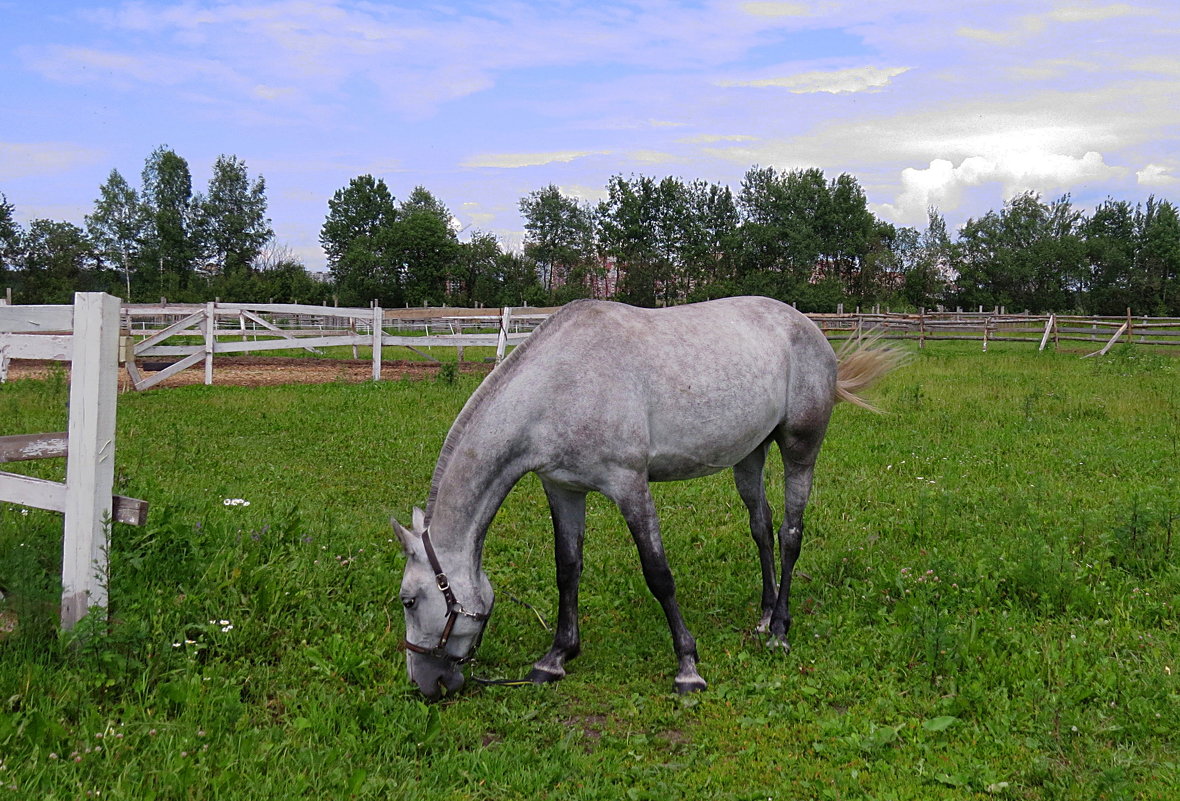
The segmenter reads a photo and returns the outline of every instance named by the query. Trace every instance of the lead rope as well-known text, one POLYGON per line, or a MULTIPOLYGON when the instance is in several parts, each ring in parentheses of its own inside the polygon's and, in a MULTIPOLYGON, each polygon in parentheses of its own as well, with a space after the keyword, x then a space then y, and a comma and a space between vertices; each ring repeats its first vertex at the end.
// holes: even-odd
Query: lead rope
MULTIPOLYGON (((527 678, 517 679, 489 679, 471 675, 470 680, 479 685, 484 686, 498 686, 517 687, 532 686, 536 684, 527 678)), ((550 631, 550 628, 538 610, 532 605, 513 596, 509 595, 508 598, 511 602, 518 604, 532 611, 546 631, 550 631)))

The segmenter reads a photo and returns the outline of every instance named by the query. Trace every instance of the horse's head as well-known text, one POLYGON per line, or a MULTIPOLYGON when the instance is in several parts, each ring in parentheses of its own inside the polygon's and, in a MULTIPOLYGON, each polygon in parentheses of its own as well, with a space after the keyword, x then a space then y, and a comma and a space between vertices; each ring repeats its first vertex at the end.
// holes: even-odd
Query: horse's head
POLYGON ((457 692, 465 682, 460 666, 472 658, 481 638, 494 602, 493 590, 485 573, 475 565, 468 563, 454 564, 450 554, 436 551, 421 510, 414 508, 412 528, 407 529, 394 520, 393 525, 407 557, 400 595, 405 615, 406 637, 404 643, 409 677, 429 699, 437 699, 444 692, 457 692))

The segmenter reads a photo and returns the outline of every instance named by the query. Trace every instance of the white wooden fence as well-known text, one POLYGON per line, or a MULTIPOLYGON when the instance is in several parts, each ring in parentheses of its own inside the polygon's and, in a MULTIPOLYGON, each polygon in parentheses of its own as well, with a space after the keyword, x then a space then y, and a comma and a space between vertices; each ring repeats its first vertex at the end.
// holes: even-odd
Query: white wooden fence
POLYGON ((134 341, 124 356, 133 388, 146 389, 185 369, 203 363, 206 384, 213 384, 214 355, 255 353, 279 350, 302 349, 317 353, 320 348, 338 346, 371 347, 373 380, 381 378, 383 347, 404 347, 431 358, 419 349, 437 346, 457 347, 462 355, 463 347, 496 347, 496 362, 502 360, 509 345, 518 345, 547 314, 524 308, 496 310, 496 314, 442 314, 409 323, 403 316, 405 310, 386 310, 376 306, 369 308, 326 307, 289 304, 242 304, 213 302, 199 305, 123 305, 124 326, 134 341), (139 364, 155 356, 175 360, 148 376, 139 364), (392 328, 405 328, 409 324, 426 331, 424 336, 388 332, 392 328), (462 333, 464 325, 497 329, 494 333, 462 333), (179 338, 188 338, 182 345, 174 342, 179 338))
POLYGON ((101 293, 77 293, 73 306, 0 306, 0 371, 10 359, 43 359, 70 362, 69 423, 67 432, 0 437, 0 462, 67 456, 65 484, 7 472, 0 472, 0 501, 64 513, 61 618, 62 627, 71 628, 92 606, 107 606, 107 549, 111 521, 142 525, 146 518, 147 503, 113 495, 120 330, 120 299, 101 293))

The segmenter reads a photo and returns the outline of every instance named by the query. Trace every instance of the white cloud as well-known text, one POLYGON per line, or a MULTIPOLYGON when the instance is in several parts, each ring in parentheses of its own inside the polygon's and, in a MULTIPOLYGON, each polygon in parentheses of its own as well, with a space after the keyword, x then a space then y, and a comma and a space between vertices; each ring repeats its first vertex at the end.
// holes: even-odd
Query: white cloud
POLYGON ((469 168, 486 168, 509 169, 538 166, 555 163, 567 163, 594 155, 607 155, 610 151, 554 151, 556 152, 483 154, 472 156, 462 162, 461 166, 469 168))
POLYGON ((901 190, 894 202, 880 205, 881 210, 900 223, 915 224, 925 219, 927 208, 932 205, 949 210, 956 209, 965 189, 999 183, 1005 200, 1025 191, 1046 192, 1067 189, 1080 183, 1094 182, 1119 176, 1124 170, 1106 164, 1101 153, 1090 151, 1079 157, 1049 152, 1028 150, 995 156, 973 156, 963 159, 957 167, 948 159, 933 159, 927 168, 905 168, 901 174, 901 190))
POLYGON ((801 3, 787 2, 744 2, 741 7, 744 12, 750 15, 763 17, 804 16, 810 14, 807 6, 801 3))
POLYGON ((1102 23, 1116 18, 1146 14, 1152 12, 1123 3, 1118 3, 1105 6, 1063 6, 1044 13, 1024 15, 1016 19, 1013 27, 1007 30, 997 30, 965 26, 960 27, 956 32, 961 36, 989 44, 1010 45, 1021 43, 1031 36, 1044 32, 1053 23, 1102 23))
POLYGON ((826 93, 836 94, 865 91, 886 86, 894 78, 909 71, 909 67, 880 68, 872 66, 861 67, 830 71, 811 71, 783 77, 745 81, 726 81, 719 84, 728 87, 784 88, 795 94, 826 93))
POLYGON ((1172 186, 1180 183, 1180 177, 1173 175, 1171 167, 1152 163, 1136 172, 1137 182, 1140 186, 1154 187, 1172 186))
POLYGON ((682 144, 713 144, 723 142, 746 142, 757 141, 757 137, 740 134, 731 134, 727 135, 717 134, 702 134, 683 138, 677 140, 682 144))

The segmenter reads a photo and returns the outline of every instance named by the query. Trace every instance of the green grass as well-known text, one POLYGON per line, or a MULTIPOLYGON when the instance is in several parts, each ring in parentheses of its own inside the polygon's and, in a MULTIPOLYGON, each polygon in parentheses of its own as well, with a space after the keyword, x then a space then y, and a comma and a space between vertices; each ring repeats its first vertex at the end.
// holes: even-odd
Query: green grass
MULTIPOLYGON (((755 552, 729 475, 655 487, 686 620, 697 637, 709 691, 682 699, 671 692, 675 665, 664 618, 642 582, 636 555, 616 510, 597 496, 590 504, 582 611, 584 651, 563 683, 544 687, 476 689, 431 707, 420 702, 405 680, 397 591, 402 563, 387 522, 425 500, 433 463, 448 426, 478 379, 264 388, 188 387, 120 397, 117 491, 152 503, 149 526, 113 530, 110 620, 88 619, 74 635, 58 638, 52 628, 61 518, 0 504, 0 579, 21 629, 0 644, 0 799, 156 798, 747 799, 1172 799, 1180 797, 1179 561, 1180 362, 1119 347, 1101 361, 1001 344, 982 355, 975 345, 932 344, 873 393, 886 415, 839 406, 820 460, 794 598, 793 652, 769 652, 756 636, 758 584, 755 552)), ((522 676, 550 642, 530 604, 549 622, 555 617, 551 532, 539 482, 528 477, 510 496, 493 525, 484 562, 501 600, 473 672, 485 676, 522 676)), ((65 389, 61 376, 0 386, 0 434, 63 428, 65 389)), ((21 464, 25 472, 60 478, 61 464, 21 464)), ((772 461, 771 499, 781 497, 781 471, 772 461)))

